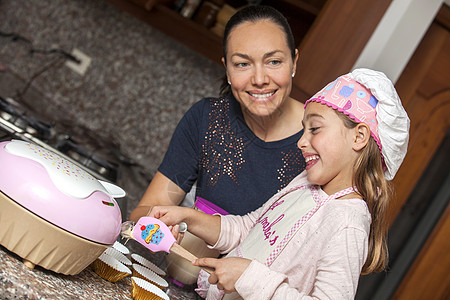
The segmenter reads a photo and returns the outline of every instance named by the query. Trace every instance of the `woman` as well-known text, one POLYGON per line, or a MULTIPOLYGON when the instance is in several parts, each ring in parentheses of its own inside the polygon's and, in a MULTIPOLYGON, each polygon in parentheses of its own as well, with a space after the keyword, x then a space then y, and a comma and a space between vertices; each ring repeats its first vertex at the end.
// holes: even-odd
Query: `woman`
POLYGON ((194 105, 181 120, 175 131, 163 161, 140 202, 130 215, 130 219, 135 221, 146 214, 156 205, 179 205, 196 181, 196 195, 208 200, 230 213, 242 215, 254 210, 260 206, 275 193, 285 186, 304 169, 304 161, 296 144, 302 133, 303 104, 289 96, 296 69, 298 54, 290 28, 285 18, 275 9, 265 6, 249 6, 237 12, 228 22, 224 33, 222 61, 226 70, 226 76, 222 85, 220 98, 205 98, 194 105))

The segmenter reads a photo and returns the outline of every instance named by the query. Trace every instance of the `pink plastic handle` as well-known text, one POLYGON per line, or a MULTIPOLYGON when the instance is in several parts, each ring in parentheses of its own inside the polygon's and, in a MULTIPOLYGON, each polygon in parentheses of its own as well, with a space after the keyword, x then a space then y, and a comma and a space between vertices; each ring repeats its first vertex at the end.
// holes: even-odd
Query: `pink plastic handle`
POLYGON ((137 222, 133 230, 133 238, 138 242, 153 252, 157 252, 164 251, 169 253, 172 246, 176 241, 166 224, 155 218, 151 217, 141 217, 137 222))

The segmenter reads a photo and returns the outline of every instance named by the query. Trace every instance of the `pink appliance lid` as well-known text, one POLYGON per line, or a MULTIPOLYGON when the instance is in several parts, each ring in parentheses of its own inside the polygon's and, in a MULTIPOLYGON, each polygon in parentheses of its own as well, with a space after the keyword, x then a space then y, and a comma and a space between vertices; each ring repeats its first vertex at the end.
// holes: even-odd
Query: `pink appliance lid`
POLYGON ((103 244, 113 244, 120 232, 121 220, 120 207, 109 192, 114 189, 120 192, 120 188, 111 184, 105 186, 91 175, 76 165, 57 154, 32 143, 16 140, 0 143, 0 190, 9 197, 35 214, 59 227, 86 239, 103 244))

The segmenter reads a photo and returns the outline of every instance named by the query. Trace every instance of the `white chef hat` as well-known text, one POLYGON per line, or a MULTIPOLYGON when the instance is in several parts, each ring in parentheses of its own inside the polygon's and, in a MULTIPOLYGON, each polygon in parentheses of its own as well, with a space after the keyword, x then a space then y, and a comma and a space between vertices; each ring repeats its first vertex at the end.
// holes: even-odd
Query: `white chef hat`
POLYGON ((305 107, 311 101, 318 102, 329 106, 347 115, 356 121, 365 123, 369 125, 373 137, 380 148, 385 169, 385 178, 389 180, 393 179, 401 164, 406 154, 408 145, 410 121, 392 82, 387 77, 384 73, 368 69, 360 68, 340 77, 326 86, 305 103, 305 107))
POLYGON ((401 164, 406 154, 408 145, 409 138, 410 120, 392 83, 384 73, 368 69, 356 69, 348 75, 353 78, 367 88, 378 101, 376 108, 376 116, 378 123, 378 131, 382 148, 382 153, 386 167, 385 176, 388 180, 393 179, 401 164))

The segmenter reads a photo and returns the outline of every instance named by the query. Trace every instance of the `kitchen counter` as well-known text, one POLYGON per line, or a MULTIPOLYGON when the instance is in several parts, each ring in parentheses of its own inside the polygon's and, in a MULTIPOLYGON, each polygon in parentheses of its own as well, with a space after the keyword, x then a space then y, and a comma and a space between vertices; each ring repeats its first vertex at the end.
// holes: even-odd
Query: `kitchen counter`
MULTIPOLYGON (((131 278, 127 277, 115 283, 109 282, 103 279, 94 272, 91 265, 77 275, 65 275, 56 273, 37 266, 32 270, 28 269, 22 262, 21 258, 0 245, 0 297, 2 300, 13 299, 87 299, 93 300, 100 299, 108 300, 111 299, 117 300, 126 299, 131 299, 131 278)), ((168 280, 169 286, 166 292, 170 298, 176 300, 201 299, 195 292, 192 287, 178 287, 168 280)), ((164 269, 164 253, 151 254, 152 262, 161 261, 157 265, 164 269)), ((138 253, 143 256, 142 249, 137 249, 131 253, 138 253)), ((149 259, 148 253, 145 258, 149 259)))

